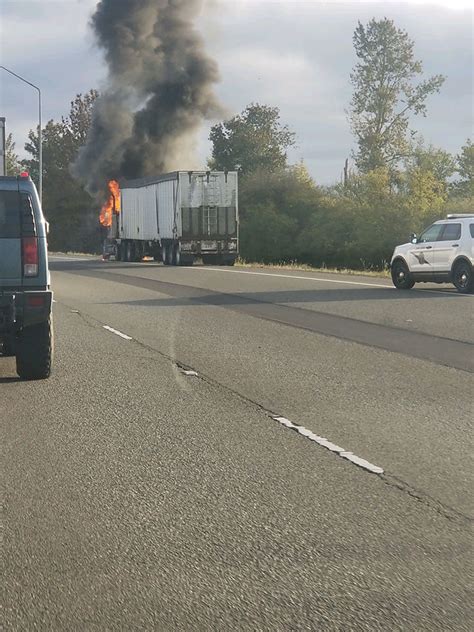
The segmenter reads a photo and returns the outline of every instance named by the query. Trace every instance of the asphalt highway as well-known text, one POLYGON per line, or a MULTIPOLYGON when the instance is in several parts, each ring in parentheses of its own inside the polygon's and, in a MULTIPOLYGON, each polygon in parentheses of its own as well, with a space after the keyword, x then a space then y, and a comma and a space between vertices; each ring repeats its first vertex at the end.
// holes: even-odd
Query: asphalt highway
POLYGON ((425 285, 404 293, 392 289, 388 279, 254 268, 165 267, 151 262, 128 264, 85 257, 52 256, 56 345, 55 372, 49 380, 29 383, 16 380, 13 359, 0 357, 0 417, 2 421, 3 544, 3 629, 10 630, 472 630, 472 460, 474 297, 460 295, 448 286, 425 285))

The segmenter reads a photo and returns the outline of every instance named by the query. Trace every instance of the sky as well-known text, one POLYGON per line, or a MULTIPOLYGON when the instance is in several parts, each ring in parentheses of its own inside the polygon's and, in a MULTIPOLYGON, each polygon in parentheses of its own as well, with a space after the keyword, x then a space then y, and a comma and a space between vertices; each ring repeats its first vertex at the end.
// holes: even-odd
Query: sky
MULTIPOLYGON (((240 112, 251 102, 279 106, 282 121, 297 135, 297 146, 289 153, 290 163, 303 159, 317 184, 331 184, 340 179, 344 161, 355 147, 345 111, 351 99, 350 72, 356 61, 351 36, 359 20, 366 24, 372 17, 393 19, 415 42, 415 56, 422 61, 426 76, 441 73, 447 77, 440 94, 429 96, 428 117, 413 117, 411 124, 427 142, 456 154, 473 132, 473 4, 466 0, 383 2, 322 2, 314 0, 210 0, 198 24, 207 44, 207 51, 218 61, 221 79, 215 89, 230 115, 240 112)), ((96 4, 95 0, 0 0, 0 63, 41 87, 43 96, 43 120, 56 119, 68 114, 70 102, 76 94, 103 85, 107 70, 87 24, 96 4)), ((29 129, 37 124, 37 95, 33 89, 0 70, 0 115, 7 118, 7 131, 12 132, 20 155, 29 129)), ((198 137, 199 158, 203 167, 210 152, 208 136, 211 123, 205 123, 198 137)))

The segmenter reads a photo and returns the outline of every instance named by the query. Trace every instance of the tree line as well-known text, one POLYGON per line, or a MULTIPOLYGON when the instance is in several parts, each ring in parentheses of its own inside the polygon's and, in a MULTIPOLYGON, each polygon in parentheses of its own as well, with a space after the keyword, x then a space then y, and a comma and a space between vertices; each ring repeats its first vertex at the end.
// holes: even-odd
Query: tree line
MULTIPOLYGON (((353 39, 357 62, 350 76, 353 94, 348 110, 348 119, 357 146, 351 157, 356 168, 349 169, 347 161, 342 180, 331 186, 321 186, 314 182, 303 163, 289 165, 288 152, 297 142, 295 134, 281 122, 279 107, 255 103, 249 105, 239 114, 212 127, 210 137, 213 152, 207 164, 210 169, 238 170, 240 174, 241 255, 246 261, 268 263, 296 262, 317 266, 381 269, 386 265, 394 246, 407 240, 408 236, 449 212, 471 212, 474 195, 474 145, 468 138, 456 156, 426 143, 410 126, 412 116, 427 116, 427 98, 441 90, 445 77, 438 75, 423 79, 422 63, 415 58, 413 40, 390 20, 372 20, 367 25, 358 24, 353 39)), ((98 251, 100 238, 96 203, 71 175, 70 166, 85 141, 97 92, 76 95, 68 115, 59 122, 49 121, 43 132, 44 179, 43 184, 45 212, 51 224, 50 247, 55 250, 98 251)), ((36 178, 38 173, 38 133, 31 130, 25 148, 31 157, 20 162, 36 178)), ((10 135, 7 148, 8 166, 12 171, 19 166, 14 144, 10 135)))

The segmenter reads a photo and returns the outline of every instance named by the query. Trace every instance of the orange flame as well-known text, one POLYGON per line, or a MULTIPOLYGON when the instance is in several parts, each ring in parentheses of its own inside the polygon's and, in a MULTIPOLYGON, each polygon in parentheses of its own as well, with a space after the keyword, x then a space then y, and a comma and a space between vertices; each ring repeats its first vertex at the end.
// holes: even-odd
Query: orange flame
POLYGON ((106 202, 103 206, 100 213, 100 222, 103 227, 112 227, 112 221, 113 213, 119 214, 120 210, 120 188, 118 182, 114 180, 108 181, 109 196, 106 202))

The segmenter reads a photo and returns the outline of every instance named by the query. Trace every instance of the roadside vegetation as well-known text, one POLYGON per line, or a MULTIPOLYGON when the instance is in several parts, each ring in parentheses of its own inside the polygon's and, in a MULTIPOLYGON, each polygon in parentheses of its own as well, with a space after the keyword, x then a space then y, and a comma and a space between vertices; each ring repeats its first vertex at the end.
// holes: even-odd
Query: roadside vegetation
MULTIPOLYGON (((444 76, 423 78, 422 63, 415 58, 413 41, 391 21, 373 19, 366 25, 359 24, 354 33, 353 42, 358 61, 350 77, 354 93, 348 108, 348 119, 357 146, 350 161, 341 156, 341 179, 332 186, 322 186, 312 180, 303 161, 293 166, 288 163, 288 150, 298 142, 294 133, 281 122, 279 108, 253 102, 239 114, 214 126, 211 131, 212 153, 208 168, 240 171, 239 195, 242 261, 252 263, 339 270, 385 270, 395 245, 408 241, 408 236, 450 212, 473 212, 474 190, 474 146, 469 138, 455 155, 427 144, 410 126, 415 116, 427 116, 427 99, 443 88, 444 76)), ((85 141, 91 120, 91 110, 98 93, 93 90, 84 95, 77 95, 67 116, 59 122, 49 121, 43 131, 44 181, 44 209, 51 226, 50 248, 57 251, 98 252, 100 247, 100 230, 98 224, 98 205, 71 175, 70 166, 85 141)), ((11 135, 8 140, 7 157, 10 173, 26 167, 35 179, 38 173, 38 134, 32 130, 25 148, 31 158, 19 162, 11 135)))

